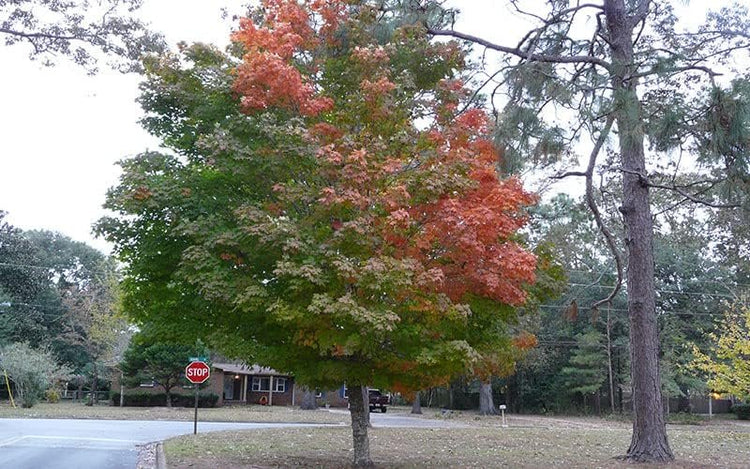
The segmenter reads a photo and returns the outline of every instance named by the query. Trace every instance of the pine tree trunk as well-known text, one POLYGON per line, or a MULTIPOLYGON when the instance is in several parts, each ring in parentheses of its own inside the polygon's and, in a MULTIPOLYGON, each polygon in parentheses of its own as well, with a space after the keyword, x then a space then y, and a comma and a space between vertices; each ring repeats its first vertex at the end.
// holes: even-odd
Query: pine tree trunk
MULTIPOLYGON (((616 118, 623 175, 623 193, 621 211, 624 219, 626 231, 628 303, 630 326, 631 374, 633 390, 634 420, 632 441, 625 458, 635 462, 655 462, 674 460, 667 438, 666 428, 661 401, 661 390, 658 357, 658 332, 656 320, 653 245, 653 224, 650 211, 649 194, 645 171, 643 124, 637 89, 636 67, 633 62, 633 34, 638 22, 629 14, 624 0, 605 0, 604 7, 613 62, 613 82, 616 118)), ((638 4, 648 5, 648 0, 640 0, 638 4)))
POLYGON ((354 456, 353 463, 354 467, 374 467, 373 463, 371 459, 368 434, 368 425, 369 409, 365 406, 365 402, 363 398, 363 386, 359 385, 354 385, 349 388, 349 402, 352 425, 354 456))
POLYGON ((414 399, 412 405, 411 414, 422 414, 421 405, 420 393, 418 390, 415 394, 414 399))
POLYGON ((494 407, 492 393, 491 378, 486 381, 482 381, 481 383, 479 399, 480 409, 480 415, 494 415, 497 413, 494 407))
POLYGON ((315 393, 308 388, 304 388, 302 400, 300 408, 303 410, 315 410, 318 408, 316 399, 315 397, 315 393))

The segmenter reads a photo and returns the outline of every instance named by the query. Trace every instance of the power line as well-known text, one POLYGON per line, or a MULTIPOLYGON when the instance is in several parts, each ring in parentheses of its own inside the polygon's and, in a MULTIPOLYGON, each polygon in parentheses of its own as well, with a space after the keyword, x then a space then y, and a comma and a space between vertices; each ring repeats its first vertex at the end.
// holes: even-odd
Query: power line
MULTIPOLYGON (((744 284, 728 282, 724 282, 713 280, 690 280, 691 283, 706 284, 713 284, 722 286, 726 287, 728 283, 732 286, 740 287, 745 288, 750 288, 750 284, 744 284)), ((616 278, 616 272, 610 271, 591 271, 572 269, 570 270, 566 270, 566 272, 571 273, 576 273, 589 274, 598 276, 605 275, 609 275, 616 278)))
MULTIPOLYGON (((658 293, 677 294, 691 296, 705 296, 725 298, 735 298, 735 296, 733 295, 718 293, 690 292, 684 292, 673 290, 662 290, 658 289, 654 291, 658 293)), ((602 288, 611 289, 615 287, 613 286, 597 284, 589 284, 569 283, 568 286, 576 287, 597 288, 602 288)))
MULTIPOLYGON (((726 313, 722 312, 692 312, 670 311, 660 311, 659 314, 669 315, 690 316, 722 316, 726 313)), ((549 309, 556 309, 562 311, 566 310, 569 307, 562 305, 539 305, 540 308, 549 309)), ((603 308, 600 310, 601 312, 608 311, 619 312, 623 312, 627 313, 629 311, 624 308, 603 308)), ((580 307, 577 309, 586 311, 592 309, 585 307, 580 307)))
POLYGON ((0 302, 0 308, 7 308, 15 306, 23 306, 44 309, 51 311, 66 311, 66 308, 58 307, 52 307, 48 305, 36 304, 32 304, 20 302, 13 302, 7 301, 5 302, 0 302))
POLYGON ((0 262, 0 266, 13 267, 20 267, 48 271, 57 269, 62 268, 65 270, 71 269, 72 270, 83 269, 90 272, 95 273, 102 273, 106 274, 108 271, 96 268, 89 268, 82 264, 78 264, 77 266, 63 266, 59 265, 55 266, 45 266, 29 264, 14 263, 0 262))

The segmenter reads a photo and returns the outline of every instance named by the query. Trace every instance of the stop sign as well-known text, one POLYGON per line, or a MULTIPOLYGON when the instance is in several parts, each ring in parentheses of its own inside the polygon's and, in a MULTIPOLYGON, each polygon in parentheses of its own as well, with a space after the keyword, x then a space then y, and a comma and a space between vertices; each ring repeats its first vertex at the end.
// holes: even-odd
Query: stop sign
POLYGON ((191 383, 198 384, 205 382, 209 378, 210 374, 210 367, 203 362, 199 361, 192 361, 185 369, 185 376, 191 383))

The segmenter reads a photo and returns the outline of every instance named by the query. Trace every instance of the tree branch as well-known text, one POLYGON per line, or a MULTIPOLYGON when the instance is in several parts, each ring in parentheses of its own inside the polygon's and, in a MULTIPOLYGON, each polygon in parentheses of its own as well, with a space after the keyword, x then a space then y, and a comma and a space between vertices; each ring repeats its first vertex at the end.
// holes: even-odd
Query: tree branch
POLYGON ((612 301, 621 289, 623 278, 623 266, 622 255, 617 246, 613 235, 604 222, 595 200, 593 190, 593 175, 598 155, 610 132, 615 119, 614 112, 608 115, 605 126, 600 133, 598 138, 590 155, 587 169, 585 173, 586 181, 586 201, 594 217, 596 224, 605 238, 607 245, 615 260, 617 271, 617 279, 614 287, 610 293, 606 298, 597 301, 590 307, 593 309, 612 301))
POLYGON ((719 204, 698 198, 695 194, 691 194, 687 192, 681 187, 674 184, 670 186, 668 185, 659 184, 648 182, 648 186, 650 187, 674 191, 689 201, 703 205, 711 208, 724 209, 732 209, 741 207, 741 204, 719 204))
POLYGON ((633 27, 647 18, 649 11, 651 0, 641 0, 638 4, 634 13, 630 18, 631 23, 633 27))
POLYGON ((32 41, 35 39, 69 40, 82 40, 87 36, 65 35, 61 35, 45 33, 41 32, 31 33, 27 33, 23 32, 0 27, 0 33, 21 37, 32 41))
MULTIPOLYGON (((738 208, 742 206, 741 204, 719 204, 698 198, 696 194, 691 194, 684 190, 686 188, 700 183, 698 182, 683 186, 679 186, 673 182, 672 185, 668 185, 651 182, 647 174, 638 171, 628 170, 621 168, 617 168, 619 171, 638 176, 641 183, 649 187, 674 191, 683 197, 688 200, 711 208, 726 209, 738 208)), ((700 191, 697 193, 704 193, 710 189, 710 188, 700 191)), ((704 182, 712 182, 710 181, 701 181, 704 182)))
POLYGON ((565 56, 541 54, 537 54, 522 50, 516 47, 509 47, 496 44, 475 36, 451 30, 436 29, 428 28, 427 33, 437 36, 447 36, 471 42, 480 45, 489 49, 513 55, 522 59, 533 62, 554 63, 569 63, 573 64, 580 63, 587 63, 597 65, 607 69, 610 69, 610 64, 601 58, 586 55, 572 56, 565 56))
POLYGON ((587 172, 579 171, 571 171, 560 174, 551 176, 550 175, 550 179, 560 180, 569 177, 587 177, 587 172))

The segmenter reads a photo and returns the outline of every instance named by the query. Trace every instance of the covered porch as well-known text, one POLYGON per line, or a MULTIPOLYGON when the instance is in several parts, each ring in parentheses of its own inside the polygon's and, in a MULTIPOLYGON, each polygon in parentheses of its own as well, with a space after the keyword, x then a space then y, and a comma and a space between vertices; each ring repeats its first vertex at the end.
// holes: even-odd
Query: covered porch
POLYGON ((272 405, 295 405, 296 397, 294 381, 290 375, 278 372, 270 368, 253 365, 252 366, 226 363, 213 363, 217 375, 221 373, 221 383, 220 404, 249 404, 272 405))

